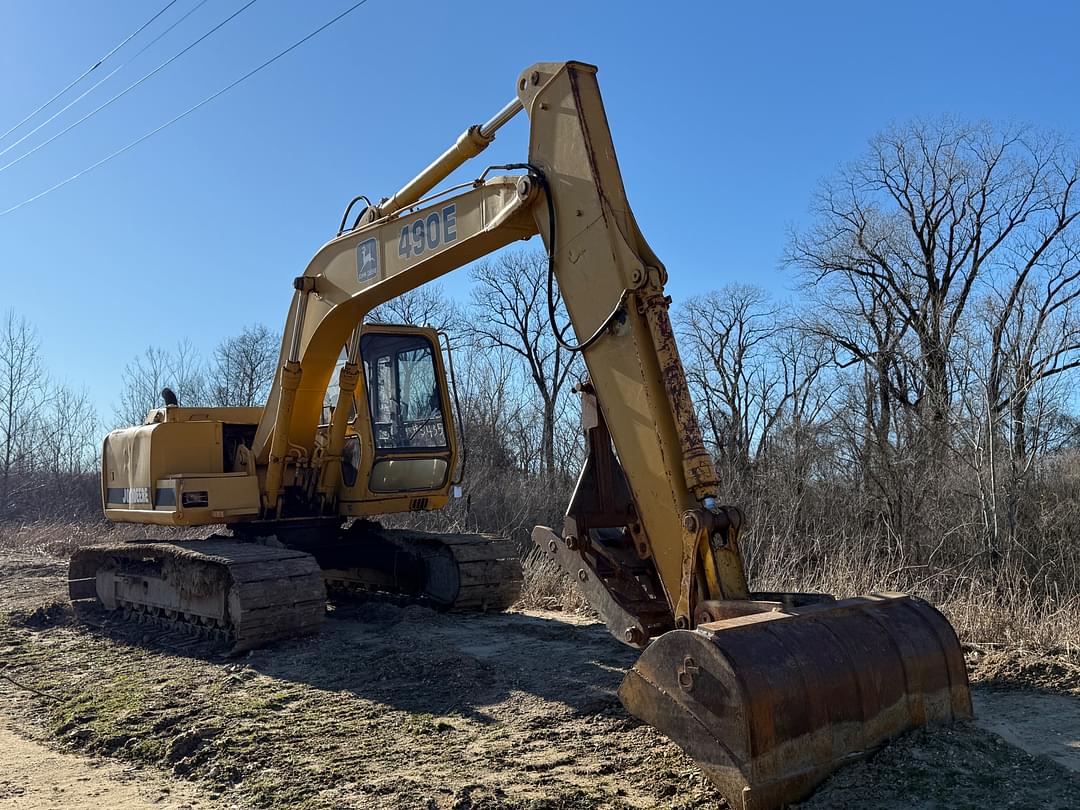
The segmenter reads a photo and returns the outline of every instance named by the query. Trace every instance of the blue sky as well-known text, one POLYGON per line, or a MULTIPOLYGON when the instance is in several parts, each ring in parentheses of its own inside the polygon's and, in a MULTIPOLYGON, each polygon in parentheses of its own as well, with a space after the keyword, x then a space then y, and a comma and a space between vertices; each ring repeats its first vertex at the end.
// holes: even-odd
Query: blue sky
MULTIPOLYGON (((336 229, 343 206, 353 194, 389 195, 470 125, 484 120, 512 97, 516 74, 534 61, 574 58, 596 64, 630 199, 646 236, 669 269, 675 299, 738 280, 782 291, 790 280, 778 267, 789 227, 804 222, 815 183, 861 152, 869 138, 892 121, 942 115, 1033 124, 1080 136, 1078 96, 1080 5, 1069 3, 781 3, 491 2, 443 3, 374 0, 232 92, 105 166, 0 220, 0 310, 12 306, 37 326, 53 376, 87 388, 109 422, 124 364, 149 344, 170 345, 188 336, 203 350, 255 320, 278 328, 288 306, 292 279, 336 229)), ((262 0, 128 96, 0 175, 0 211, 79 171, 227 84, 351 4, 351 0, 262 0)), ((0 0, 0 133, 16 123, 147 19, 166 0, 0 0)), ((0 166, 133 82, 242 5, 242 0, 210 0, 171 33, 51 125, 0 158, 0 166)), ((523 159, 526 131, 520 116, 482 157, 482 164, 523 159)), ((156 24, 105 64, 114 68, 198 0, 179 0, 156 24)), ((468 278, 460 271, 445 282, 454 295, 464 291, 468 278)))

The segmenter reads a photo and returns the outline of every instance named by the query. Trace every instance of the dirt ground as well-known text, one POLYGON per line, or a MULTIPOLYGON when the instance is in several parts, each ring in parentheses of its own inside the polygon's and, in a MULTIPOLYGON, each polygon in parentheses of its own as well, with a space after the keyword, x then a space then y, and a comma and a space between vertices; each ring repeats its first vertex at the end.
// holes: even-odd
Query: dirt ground
POLYGON ((12 729, 7 721, 0 721, 0 807, 23 808, 27 809, 60 807, 71 810, 200 810, 216 805, 197 787, 151 769, 121 764, 102 758, 93 759, 51 750, 39 741, 28 739, 12 729))
MULTIPOLYGON (((613 640, 601 625, 570 614, 529 612, 451 617, 416 607, 361 604, 333 610, 321 636, 230 659, 105 624, 90 627, 73 621, 63 599, 64 563, 43 553, 0 552, 0 729, 39 741, 10 746, 31 760, 40 751, 43 774, 65 790, 62 802, 39 781, 25 783, 0 759, 0 807, 71 807, 75 797, 95 806, 143 807, 96 798, 92 791, 111 789, 115 772, 93 768, 84 757, 104 757, 133 783, 131 801, 148 800, 156 807, 319 808, 722 808, 715 791, 677 746, 624 712, 614 692, 636 653, 613 640), (50 764, 58 756, 74 770, 50 764)), ((831 778, 804 808, 1080 808, 1080 667, 1069 657, 1019 655, 998 650, 972 659, 978 722, 915 731, 831 778)))

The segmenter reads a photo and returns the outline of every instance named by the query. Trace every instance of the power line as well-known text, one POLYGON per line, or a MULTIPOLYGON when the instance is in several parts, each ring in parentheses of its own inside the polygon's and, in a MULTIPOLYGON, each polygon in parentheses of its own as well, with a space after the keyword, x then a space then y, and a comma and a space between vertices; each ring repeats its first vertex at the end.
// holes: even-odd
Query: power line
POLYGON ((173 5, 177 0, 171 0, 165 6, 133 32, 129 35, 75 79, 49 99, 0 136, 1 141, 24 124, 50 105, 92 72, 98 68, 129 41, 140 33, 173 5))
POLYGON ((246 4, 176 54, 111 98, 65 128, 8 163, 0 167, 0 173, 15 165, 71 130, 110 105, 146 81, 196 46, 221 28, 256 2, 258 0, 249 0, 246 4))
POLYGON ((114 75, 128 65, 184 21, 208 1, 200 0, 197 4, 134 54, 130 59, 115 68, 75 98, 17 140, 0 150, 0 156, 8 152, 57 118, 114 75))
POLYGON ((0 212, 0 217, 9 214, 76 180, 82 176, 126 152, 229 91, 269 66, 368 2, 368 0, 360 0, 304 37, 242 76, 168 121, 66 179, 23 201, 7 209, 0 212))

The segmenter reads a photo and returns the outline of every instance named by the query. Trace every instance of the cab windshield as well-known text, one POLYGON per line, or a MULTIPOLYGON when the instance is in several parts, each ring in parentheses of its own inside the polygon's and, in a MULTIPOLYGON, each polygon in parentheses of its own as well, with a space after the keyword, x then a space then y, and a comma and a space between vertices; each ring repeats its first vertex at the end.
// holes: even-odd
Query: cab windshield
POLYGON ((361 338, 361 352, 367 384, 375 450, 403 450, 446 449, 447 435, 433 348, 428 339, 421 335, 402 335, 373 333, 361 338))

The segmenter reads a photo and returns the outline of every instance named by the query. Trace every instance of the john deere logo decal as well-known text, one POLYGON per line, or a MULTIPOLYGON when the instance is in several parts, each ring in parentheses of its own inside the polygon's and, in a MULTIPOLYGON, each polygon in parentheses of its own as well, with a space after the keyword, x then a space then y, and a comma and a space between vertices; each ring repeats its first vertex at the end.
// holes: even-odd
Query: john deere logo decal
POLYGON ((379 257, 378 244, 376 238, 370 238, 360 243, 357 248, 357 263, 358 281, 363 282, 378 278, 379 269, 379 257))

